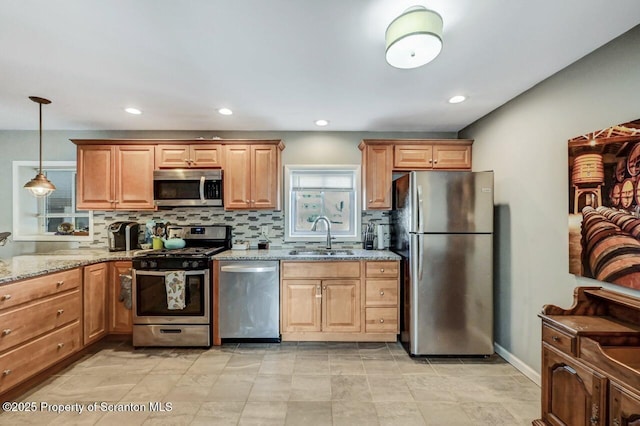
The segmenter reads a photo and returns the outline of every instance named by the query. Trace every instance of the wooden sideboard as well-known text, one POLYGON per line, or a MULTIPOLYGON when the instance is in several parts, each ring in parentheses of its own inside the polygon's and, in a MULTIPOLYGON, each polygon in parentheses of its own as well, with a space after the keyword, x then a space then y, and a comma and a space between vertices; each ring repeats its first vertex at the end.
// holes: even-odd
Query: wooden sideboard
POLYGON ((567 310, 553 305, 545 305, 541 314, 542 322, 542 371, 541 419, 534 420, 533 425, 585 425, 640 426, 640 299, 598 287, 579 287, 574 290, 574 304, 567 310))

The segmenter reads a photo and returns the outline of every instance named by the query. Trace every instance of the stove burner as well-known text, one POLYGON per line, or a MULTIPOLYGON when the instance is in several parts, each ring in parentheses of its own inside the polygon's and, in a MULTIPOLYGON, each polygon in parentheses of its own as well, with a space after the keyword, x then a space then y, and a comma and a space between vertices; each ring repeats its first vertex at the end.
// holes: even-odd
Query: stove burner
POLYGON ((207 257, 212 255, 225 249, 225 247, 189 247, 181 249, 164 249, 141 253, 135 256, 136 258, 140 257, 144 258, 149 257, 207 257))

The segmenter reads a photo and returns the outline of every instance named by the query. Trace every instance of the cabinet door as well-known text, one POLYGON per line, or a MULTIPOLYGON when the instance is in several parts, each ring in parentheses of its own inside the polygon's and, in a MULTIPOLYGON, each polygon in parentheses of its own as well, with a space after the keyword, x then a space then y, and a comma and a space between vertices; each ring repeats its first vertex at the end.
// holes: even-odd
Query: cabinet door
POLYGON ((322 280, 322 331, 329 332, 361 332, 361 314, 360 297, 360 280, 322 280))
POLYGON ((431 145, 394 145, 394 169, 405 169, 409 170, 424 169, 429 169, 433 168, 433 149, 431 145))
POLYGON ((613 426, 640 426, 640 396, 630 392, 624 389, 615 383, 611 383, 610 390, 610 395, 609 399, 610 403, 610 407, 609 424, 613 426))
POLYGON ((131 275, 132 261, 117 261, 111 263, 110 267, 109 284, 109 331, 112 333, 132 334, 132 310, 126 308, 124 302, 120 301, 121 289, 121 285, 120 274, 131 275))
POLYGON ((542 377, 542 412, 543 418, 549 425, 606 425, 606 378, 582 364, 577 360, 554 350, 543 342, 542 377))
POLYGON ((365 176, 365 187, 363 193, 366 209, 374 209, 387 210, 391 209, 392 166, 392 146, 388 145, 367 145, 366 149, 365 176))
POLYGON ((471 169, 471 146, 435 145, 433 148, 433 169, 471 169))
POLYGON ((258 209, 276 209, 278 204, 278 196, 277 192, 278 186, 278 179, 277 148, 272 145, 253 145, 251 149, 251 207, 258 209))
POLYGON ((111 210, 114 206, 115 195, 114 180, 115 166, 113 153, 114 147, 105 145, 86 145, 77 147, 77 209, 82 210, 111 210))
POLYGON ((283 332, 317 332, 321 331, 321 303, 322 293, 320 280, 282 280, 281 305, 281 323, 283 332))
POLYGON ((116 209, 129 210, 154 209, 153 192, 154 146, 118 146, 116 149, 116 209))
POLYGON ((83 319, 84 339, 83 341, 85 346, 103 337, 107 332, 107 315, 108 275, 107 263, 100 263, 84 267, 83 298, 83 319))
POLYGON ((190 156, 189 145, 157 145, 155 148, 155 169, 168 168, 181 168, 188 167, 188 161, 190 156))
POLYGON ((225 209, 246 209, 250 208, 251 186, 251 174, 250 170, 251 162, 251 150, 249 145, 234 145, 232 146, 225 146, 224 175, 224 205, 225 209))
POLYGON ((190 147, 189 166, 201 168, 208 167, 222 167, 221 154, 221 145, 211 144, 207 144, 203 145, 191 145, 190 147))

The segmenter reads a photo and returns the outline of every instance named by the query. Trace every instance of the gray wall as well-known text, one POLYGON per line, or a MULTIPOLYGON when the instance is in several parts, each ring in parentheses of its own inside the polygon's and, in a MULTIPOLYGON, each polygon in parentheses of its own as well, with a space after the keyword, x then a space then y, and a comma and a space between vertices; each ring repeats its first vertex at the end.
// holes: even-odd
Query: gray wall
POLYGON ((473 166, 475 170, 495 169, 496 235, 497 263, 495 286, 496 304, 496 343, 536 373, 540 372, 540 321, 537 315, 544 304, 550 303, 565 307, 571 306, 573 288, 578 285, 597 285, 640 296, 640 292, 583 278, 577 278, 568 273, 568 139, 592 131, 640 118, 640 25, 553 76, 461 131, 460 137, 474 139, 473 166))
MULTIPOLYGON (((68 139, 85 138, 127 138, 132 139, 167 138, 214 138, 282 139, 286 147, 283 153, 283 164, 361 164, 361 152, 357 147, 361 140, 367 138, 456 138, 458 134, 445 132, 439 133, 419 133, 323 132, 257 132, 213 131, 45 131, 43 135, 43 160, 76 160, 76 146, 68 139)), ((12 160, 38 160, 38 131, 0 131, 0 200, 12 200, 12 160)), ((77 243, 11 242, 4 247, 0 247, 0 258, 25 253, 41 252, 72 247, 77 247, 77 243)), ((0 209, 0 232, 12 230, 12 208, 8 201, 0 209)), ((46 113, 43 124, 46 130, 46 113)))

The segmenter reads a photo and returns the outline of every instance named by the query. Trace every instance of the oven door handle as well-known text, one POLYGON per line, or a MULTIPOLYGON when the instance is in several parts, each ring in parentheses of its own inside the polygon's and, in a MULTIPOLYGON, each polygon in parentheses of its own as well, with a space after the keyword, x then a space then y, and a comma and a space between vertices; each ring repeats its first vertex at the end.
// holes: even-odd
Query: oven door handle
MULTIPOLYGON (((155 271, 139 270, 135 270, 135 275, 139 276, 143 275, 150 276, 165 276, 167 273, 174 272, 174 270, 168 271, 170 270, 164 271, 155 271)), ((200 275, 204 274, 207 270, 192 270, 188 271, 184 271, 186 276, 187 275, 200 275)))
POLYGON ((220 268, 222 272, 241 273, 251 273, 272 272, 276 272, 276 266, 243 266, 227 265, 220 268))

